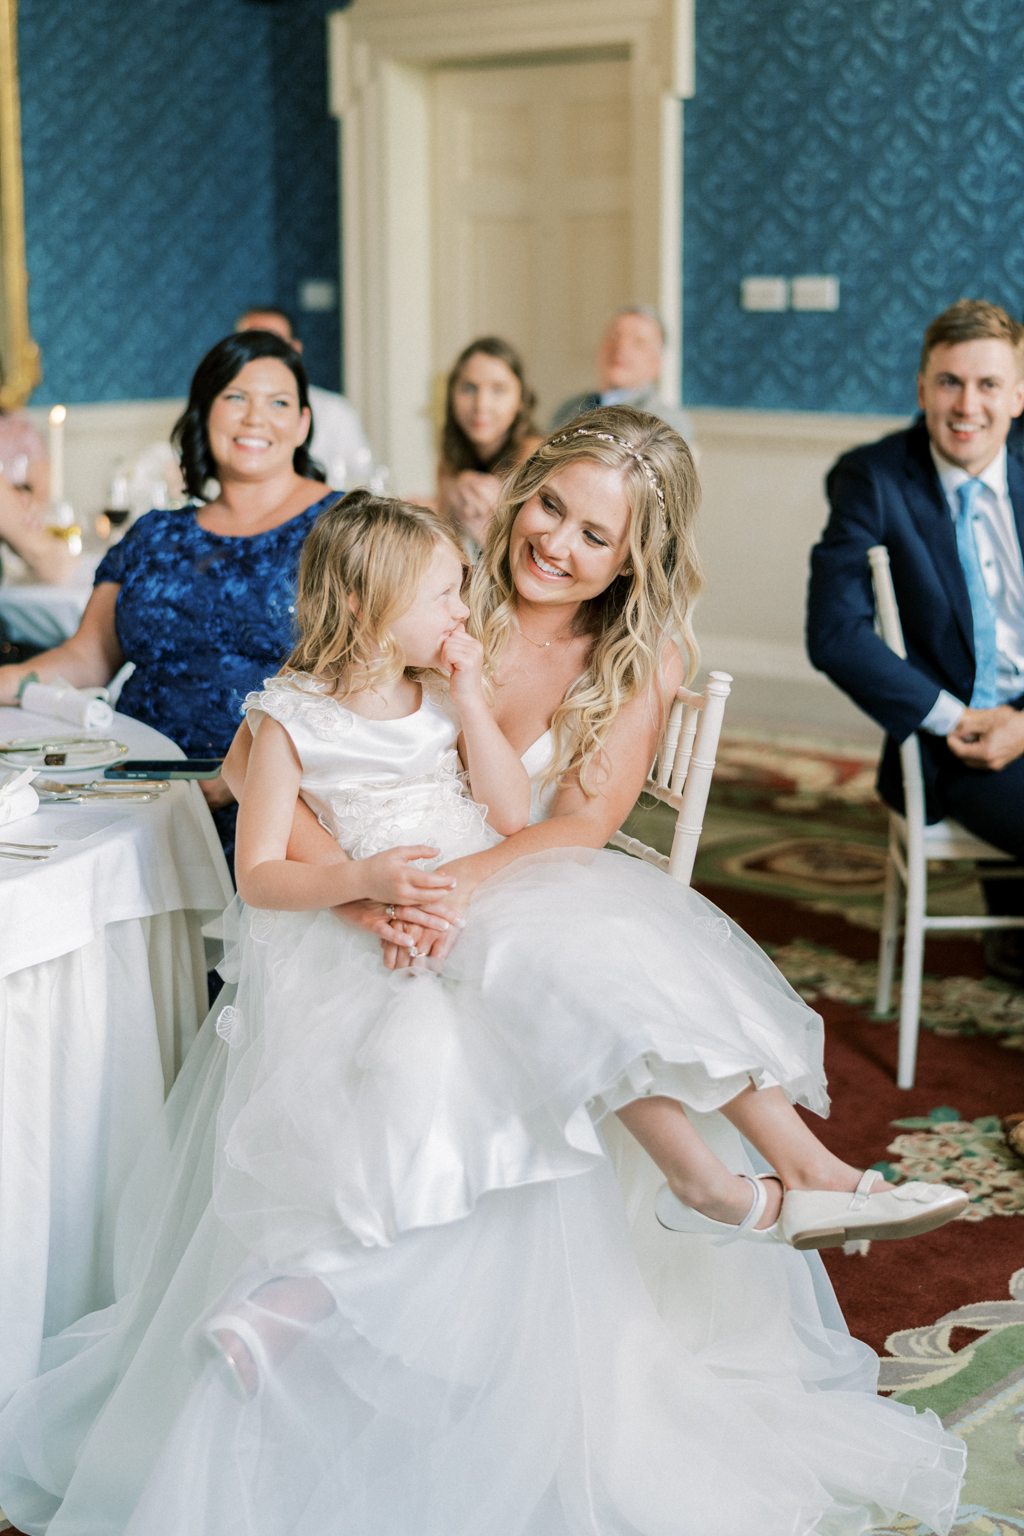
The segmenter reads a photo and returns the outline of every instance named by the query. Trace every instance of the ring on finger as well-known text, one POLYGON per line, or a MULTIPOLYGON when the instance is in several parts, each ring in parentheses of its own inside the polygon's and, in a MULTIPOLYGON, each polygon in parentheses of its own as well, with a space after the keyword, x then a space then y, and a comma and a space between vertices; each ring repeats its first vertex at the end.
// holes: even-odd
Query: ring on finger
POLYGON ((395 906, 390 904, 385 907, 385 912, 386 916, 389 920, 393 920, 395 916, 395 906))
POLYGON ((419 956, 420 952, 414 944, 409 950, 410 957, 415 958, 419 956))

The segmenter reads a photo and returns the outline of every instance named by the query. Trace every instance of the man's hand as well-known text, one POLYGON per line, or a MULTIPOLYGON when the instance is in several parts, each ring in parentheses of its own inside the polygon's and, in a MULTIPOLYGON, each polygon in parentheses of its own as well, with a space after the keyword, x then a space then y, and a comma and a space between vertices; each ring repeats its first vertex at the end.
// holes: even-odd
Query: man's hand
POLYGON ((950 750, 967 766, 981 770, 998 771, 1024 754, 1024 713, 1005 704, 989 709, 977 710, 966 707, 954 730, 946 739, 950 750))

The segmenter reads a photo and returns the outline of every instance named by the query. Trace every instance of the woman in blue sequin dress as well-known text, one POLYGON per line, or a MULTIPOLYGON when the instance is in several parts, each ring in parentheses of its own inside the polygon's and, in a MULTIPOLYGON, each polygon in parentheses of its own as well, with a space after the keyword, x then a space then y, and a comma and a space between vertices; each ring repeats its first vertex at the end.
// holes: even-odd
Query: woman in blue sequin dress
MULTIPOLYGON (((119 698, 118 709, 167 735, 189 755, 225 756, 240 721, 242 700, 276 670, 294 643, 294 597, 301 548, 316 517, 338 494, 327 490, 305 447, 312 433, 306 374, 298 354, 276 334, 252 331, 224 338, 201 361, 192 382, 188 404, 173 433, 192 503, 182 510, 154 510, 139 520, 97 568, 94 591, 77 632, 64 644, 21 665, 0 667, 0 702, 14 702, 22 678, 32 670, 44 681, 59 675, 78 687, 108 683, 126 660, 136 665, 119 698), (206 502, 202 493, 211 479, 219 483, 217 498, 206 502)), ((202 783, 230 862, 237 806, 225 782, 218 779, 202 783)))

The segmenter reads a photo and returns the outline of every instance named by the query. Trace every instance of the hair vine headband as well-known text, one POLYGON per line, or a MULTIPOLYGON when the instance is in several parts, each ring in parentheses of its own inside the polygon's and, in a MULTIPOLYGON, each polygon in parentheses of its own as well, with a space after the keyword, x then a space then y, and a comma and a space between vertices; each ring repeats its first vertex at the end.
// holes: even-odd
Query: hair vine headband
POLYGON ((628 440, 607 432, 588 428, 578 428, 548 440, 553 445, 578 437, 592 437, 619 445, 629 452, 643 470, 652 489, 656 494, 663 521, 665 517, 665 498, 655 470, 647 458, 628 440))

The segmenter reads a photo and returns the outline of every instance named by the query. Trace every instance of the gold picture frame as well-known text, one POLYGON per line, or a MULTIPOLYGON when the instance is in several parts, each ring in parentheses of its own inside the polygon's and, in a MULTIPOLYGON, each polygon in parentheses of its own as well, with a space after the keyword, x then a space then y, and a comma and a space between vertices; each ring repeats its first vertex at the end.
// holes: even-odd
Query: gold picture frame
POLYGON ((28 309, 28 274, 26 265, 19 87, 17 61, 17 0, 0 0, 0 410, 9 411, 22 406, 42 377, 40 352, 30 333, 28 309))

